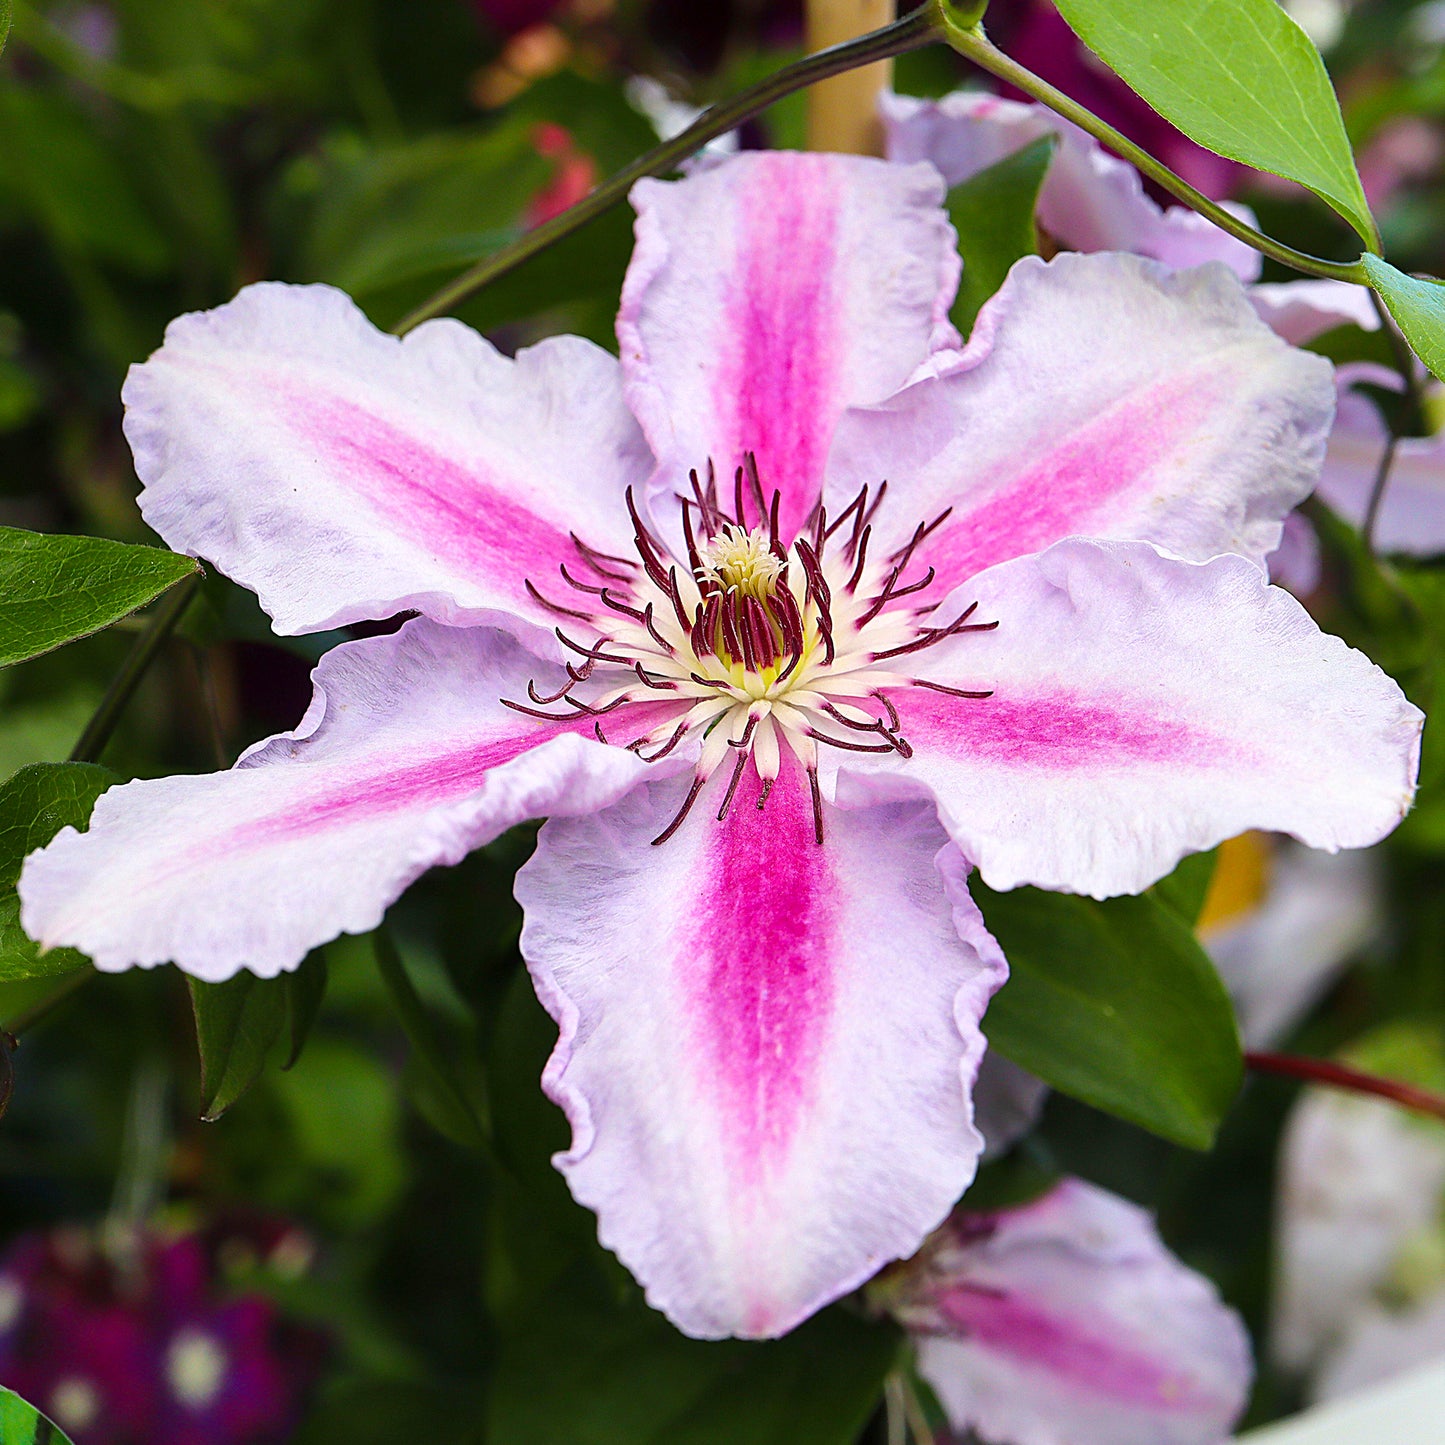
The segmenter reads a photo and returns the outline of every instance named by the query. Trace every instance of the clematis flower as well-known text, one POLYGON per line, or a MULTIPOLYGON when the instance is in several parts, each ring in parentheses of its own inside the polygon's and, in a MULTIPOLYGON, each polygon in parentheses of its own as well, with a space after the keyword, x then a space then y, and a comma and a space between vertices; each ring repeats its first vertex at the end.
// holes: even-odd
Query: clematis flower
MULTIPOLYGON (((1270 1351, 1281 1365, 1304 1376, 1309 1397, 1327 1399, 1384 1379, 1445 1352, 1445 1237, 1440 1226, 1445 1199, 1445 1134, 1438 1122, 1412 1115, 1387 1102, 1321 1089, 1306 1089, 1294 1107, 1281 1140, 1274 1309, 1270 1351)), ((1361 1068, 1438 1091, 1445 1079, 1436 1025, 1405 1021, 1380 1027, 1351 1046, 1347 1060, 1361 1068)))
MULTIPOLYGON (((1147 193, 1140 172, 1131 164, 1103 148, 1092 136, 1043 105, 995 96, 981 91, 959 90, 934 101, 885 92, 879 99, 889 158, 904 163, 930 161, 953 187, 1047 135, 1056 137, 1057 147, 1039 193, 1038 223, 1059 247, 1086 252, 1116 250, 1146 255, 1178 268, 1217 260, 1229 266, 1244 282, 1257 281, 1262 267, 1261 255, 1192 209, 1177 205, 1162 206, 1147 193)), ((1254 220, 1248 207, 1226 202, 1244 219, 1254 220)))
POLYGON ((655 1305, 694 1335, 775 1335, 916 1247, 970 1183, 981 1144, 968 1097, 984 1046, 977 1022, 1007 969, 966 890, 970 863, 996 888, 1033 883, 1103 895, 1145 887, 1189 851, 1258 825, 1331 849, 1368 844, 1395 826, 1410 800, 1421 717, 1386 676, 1265 583, 1260 562, 1317 470, 1334 397, 1327 366, 1275 338, 1222 267, 1173 276, 1139 258, 1070 256, 1018 266, 963 352, 946 318, 959 270, 936 171, 855 158, 752 152, 675 182, 637 185, 637 241, 618 320, 621 360, 575 338, 548 340, 509 361, 456 321, 429 322, 401 340, 379 334, 341 293, 323 287, 253 286, 218 311, 180 318, 126 384, 127 426, 151 526, 256 591, 282 633, 418 612, 395 633, 337 646, 317 666, 315 700, 297 729, 257 745, 229 773, 132 782, 102 797, 86 834, 67 829, 24 866, 23 925, 46 944, 76 943, 106 970, 173 962, 202 979, 282 972, 337 932, 370 930, 409 882, 529 817, 551 815, 516 886, 526 914, 521 950, 561 1036, 542 1082, 574 1126, 559 1168, 655 1305))
MULTIPOLYGON (((885 93, 880 100, 890 158, 899 162, 931 161, 953 186, 1047 134, 1058 136, 1058 148, 1040 191, 1037 220, 1051 243, 1077 251, 1118 250, 1151 257, 1176 270, 1214 259, 1229 265, 1244 282, 1257 282, 1262 257, 1188 207, 1159 205, 1147 194, 1138 170, 1046 107, 961 90, 934 102, 885 93)), ((1361 388, 1366 385, 1400 391, 1400 376, 1377 364, 1353 363, 1337 369, 1339 402, 1318 493, 1339 515, 1358 526, 1363 522, 1389 435, 1377 406, 1361 388)), ((1422 555, 1445 551, 1445 440, 1438 434, 1400 441, 1374 533, 1381 550, 1422 555)), ((1366 288, 1336 281, 1313 279, 1250 285, 1249 296, 1260 316, 1288 342, 1301 347, 1340 327, 1378 330, 1380 320, 1366 288)), ((1302 596, 1313 590, 1319 579, 1318 544, 1304 519, 1289 518, 1280 549, 1270 560, 1271 574, 1302 596)), ((1236 213, 1252 221, 1248 208, 1234 205, 1236 213)))
POLYGON ((1226 1437, 1246 1400, 1253 1369, 1248 1336, 1238 1316, 1221 1302, 1213 1286, 1170 1254, 1144 1210, 1081 1180, 1067 1179, 1030 1204, 992 1213, 959 1209, 930 1237, 916 1258, 882 1275, 869 1289, 870 1300, 902 1323, 915 1339, 917 1370, 936 1393, 953 1429, 967 1437, 1013 1445, 1215 1445, 1226 1437))
POLYGON ((243 1251, 270 1272, 291 1277, 303 1264, 310 1245, 297 1230, 267 1221, 264 1228, 215 1227, 205 1233, 173 1233, 156 1230, 97 1231, 72 1227, 21 1235, 0 1258, 0 1382, 41 1407, 81 1445, 272 1445, 291 1438, 327 1355, 329 1341, 316 1330, 287 1319, 255 1288, 232 1293, 226 1287, 224 1259, 243 1251))

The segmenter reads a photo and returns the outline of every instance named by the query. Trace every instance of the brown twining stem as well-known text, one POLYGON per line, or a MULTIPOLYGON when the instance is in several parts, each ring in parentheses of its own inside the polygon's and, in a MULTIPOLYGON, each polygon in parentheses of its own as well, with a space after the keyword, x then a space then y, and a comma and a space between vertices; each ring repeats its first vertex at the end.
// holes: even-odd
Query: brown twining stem
POLYGON ((1245 1052, 1246 1065, 1255 1072, 1287 1077, 1314 1084, 1381 1098, 1411 1110, 1445 1119, 1445 1096, 1411 1085, 1379 1077, 1346 1065, 1314 1058, 1266 1052, 1245 1052))

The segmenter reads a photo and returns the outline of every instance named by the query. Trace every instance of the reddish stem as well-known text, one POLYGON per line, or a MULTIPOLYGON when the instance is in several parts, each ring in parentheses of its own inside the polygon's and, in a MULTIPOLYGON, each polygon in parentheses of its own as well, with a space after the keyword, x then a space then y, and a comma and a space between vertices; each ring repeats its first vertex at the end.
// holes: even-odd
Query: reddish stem
POLYGON ((1260 1052, 1247 1052, 1244 1057, 1249 1068, 1257 1072, 1277 1075, 1382 1098, 1408 1109, 1445 1119, 1445 1096, 1407 1084, 1383 1078, 1334 1062, 1298 1056, 1260 1052))

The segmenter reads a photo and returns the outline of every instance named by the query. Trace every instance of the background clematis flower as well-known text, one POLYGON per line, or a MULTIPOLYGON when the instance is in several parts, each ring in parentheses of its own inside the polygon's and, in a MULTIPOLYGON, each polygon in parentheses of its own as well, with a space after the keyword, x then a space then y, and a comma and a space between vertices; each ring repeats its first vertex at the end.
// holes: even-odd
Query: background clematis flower
MULTIPOLYGON (((1162 206, 1148 194, 1137 168, 1102 147, 1091 135, 1040 104, 1003 98, 979 91, 960 90, 933 101, 886 92, 879 98, 889 157, 900 162, 928 161, 937 166, 951 187, 1047 135, 1056 136, 1058 146, 1039 194, 1039 223, 1059 247, 1086 252, 1116 250, 1146 255, 1178 268, 1220 260, 1246 282, 1257 281, 1263 264, 1260 254, 1188 207, 1162 206)), ((1242 218, 1254 219, 1248 207, 1227 202, 1242 218)))
POLYGON ((619 316, 620 361, 575 338, 548 340, 510 360, 452 320, 387 338, 330 288, 255 285, 218 311, 180 318, 124 391, 145 516, 166 539, 253 587, 283 633, 418 611, 398 632, 338 646, 317 666, 315 700, 297 729, 256 746, 228 773, 130 783, 103 796, 84 835, 68 829, 27 861, 20 884, 25 928, 48 944, 75 943, 107 970, 172 961, 200 978, 284 971, 337 932, 371 930, 408 882, 528 817, 551 815, 518 882, 526 964, 561 1033, 543 1081, 574 1127, 558 1166, 654 1304, 693 1335, 775 1335, 916 1247, 970 1183, 981 1144, 968 1097, 984 1046, 977 1022, 1007 969, 966 890, 970 863, 996 888, 1027 882, 1103 895, 1145 887, 1188 852, 1257 825, 1330 849, 1368 844, 1395 826, 1412 796, 1420 718, 1388 678, 1265 582, 1260 563, 1318 469, 1334 397, 1327 363, 1289 348, 1260 322, 1223 266, 1174 275, 1137 257, 1073 255, 1017 267, 963 351, 946 319, 959 268, 935 170, 846 157, 753 152, 673 183, 639 183, 637 241, 619 316))
POLYGON ((994 1212, 956 1210, 915 1258, 881 1276, 868 1292, 874 1304, 894 1315, 915 1338, 917 1371, 934 1390, 954 1430, 1010 1445, 1214 1445, 1226 1438, 1248 1395, 1253 1366, 1248 1337, 1239 1316, 1221 1302, 1212 1285, 1168 1252, 1145 1210, 1079 1179, 1067 1179, 1030 1204, 994 1212))
POLYGON ((225 1261, 243 1252, 262 1271, 289 1278, 303 1268, 311 1246, 300 1231, 269 1221, 219 1223, 204 1232, 175 1233, 153 1229, 91 1230, 73 1226, 20 1236, 0 1259, 0 1381, 50 1414, 81 1445, 277 1445, 291 1438, 329 1351, 326 1335, 287 1318, 255 1287, 230 1290, 225 1261))
POLYGON ((1222 845, 1213 881, 1196 925, 1197 934, 1214 961, 1234 1001, 1246 1048, 1267 1048, 1287 1036, 1332 985, 1348 963, 1378 934, 1384 913, 1379 858, 1367 850, 1327 854, 1299 847, 1287 839, 1249 832, 1222 845))
MULTIPOLYGON (((1321 1089, 1306 1089, 1294 1106, 1281 1141, 1277 1212, 1277 1252, 1271 1353, 1281 1366, 1302 1376, 1310 1399, 1326 1399, 1349 1393, 1445 1354, 1445 1131, 1437 1121, 1410 1115, 1385 1102, 1321 1089)), ((1445 1080, 1436 1023, 1404 1021, 1375 1030, 1350 1047, 1350 1063, 1437 1091, 1445 1080)))
MULTIPOLYGON (((1196 212, 1181 206, 1162 207, 1146 193, 1138 170, 1044 106, 961 90, 934 102, 886 93, 881 101, 890 158, 900 162, 931 161, 953 186, 1049 133, 1060 141, 1039 195, 1038 222, 1054 244, 1076 251, 1120 250, 1151 257, 1177 270, 1214 258, 1230 266, 1245 282, 1257 282, 1263 258, 1196 212)), ((1339 404, 1318 491, 1335 511, 1358 527, 1362 522, 1389 435, 1378 408, 1360 387, 1365 384, 1400 391, 1400 376, 1379 365, 1356 363, 1338 368, 1339 404)), ((1438 436, 1401 440, 1374 533, 1382 550, 1431 556, 1445 549, 1445 442, 1438 436)), ((1250 285, 1249 296, 1262 318, 1289 343, 1302 346, 1343 325, 1378 330, 1379 318, 1366 288, 1341 282, 1313 279, 1250 285)), ((1298 522, 1271 564, 1273 576, 1303 595, 1318 584, 1318 559, 1311 532, 1298 522)))

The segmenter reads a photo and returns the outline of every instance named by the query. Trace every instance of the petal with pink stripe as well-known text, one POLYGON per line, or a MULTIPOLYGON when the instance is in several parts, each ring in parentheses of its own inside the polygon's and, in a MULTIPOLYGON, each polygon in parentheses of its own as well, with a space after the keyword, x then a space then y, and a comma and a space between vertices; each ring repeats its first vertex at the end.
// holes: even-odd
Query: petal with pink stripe
POLYGON ((1194 560, 1233 550, 1261 562, 1279 542, 1282 518, 1308 494, 1318 475, 1335 403, 1329 363, 1284 345, 1255 315, 1237 281, 1218 265, 1172 275, 1155 263, 1120 255, 1063 255, 1048 263, 1031 258, 1019 263, 981 314, 972 341, 956 362, 879 406, 851 411, 840 426, 829 481, 830 508, 846 504, 864 484, 890 483, 875 525, 891 529, 874 540, 902 544, 917 523, 952 509, 919 555, 938 571, 933 598, 993 564, 1038 550, 1069 535, 1144 539, 1194 560))
POLYGON ((666 844, 650 845, 679 807, 682 782, 641 787, 598 816, 549 821, 516 886, 527 915, 521 944, 540 996, 561 1029, 543 1084, 572 1120, 573 1144, 557 1161, 578 1200, 598 1213, 600 1237, 642 1281, 650 1301, 689 1335, 776 1336, 917 1246, 971 1179, 983 1141, 973 1127, 969 1093, 984 1046, 977 1022, 1006 968, 965 889, 966 866, 925 805, 905 804, 847 812, 827 808, 826 843, 817 845, 808 786, 791 763, 766 798, 750 764, 722 824, 705 797, 666 844))
POLYGON ((19 884, 24 928, 47 946, 77 946, 108 972, 172 961, 196 977, 218 982, 245 968, 266 977, 296 967, 309 949, 340 934, 369 932, 409 883, 431 866, 453 863, 524 818, 605 806, 636 781, 644 767, 629 751, 587 740, 591 720, 549 725, 500 706, 499 696, 524 697, 529 678, 544 686, 562 674, 491 629, 451 629, 417 618, 395 634, 345 644, 329 652, 316 669, 314 701, 300 727, 253 748, 230 772, 131 782, 102 795, 86 833, 67 828, 26 862, 19 884))
POLYGON ((527 593, 525 579, 553 591, 559 563, 579 557, 568 533, 610 553, 631 546, 622 492, 651 473, 651 456, 622 399, 618 363, 599 348, 577 338, 554 338, 508 359, 458 321, 430 321, 401 340, 379 332, 344 294, 329 287, 267 283, 248 287, 226 306, 172 321, 162 348, 126 379, 126 428, 144 490, 139 501, 147 521, 177 550, 203 557, 257 593, 281 633, 300 633, 414 609, 446 623, 550 628, 556 620, 527 593))
POLYGON ((1066 1180, 1030 1206, 995 1213, 957 1212, 904 1273, 894 1312, 916 1333, 919 1370, 935 1391, 954 1428, 1016 1445, 1215 1445, 1226 1437, 1246 1401, 1252 1370, 1250 1343, 1240 1318, 1221 1302, 1212 1285, 1169 1253, 1144 1210, 1080 1180, 1066 1180))
POLYGON ((997 630, 957 636, 912 659, 923 679, 992 696, 966 699, 920 687, 893 695, 914 758, 846 756, 838 782, 839 801, 854 802, 930 790, 948 831, 992 888, 1029 884, 1101 896, 1137 892, 1171 870, 1180 857, 1253 828, 1292 834, 1311 846, 1331 850, 1372 844, 1398 824, 1414 793, 1422 716, 1378 666, 1318 628, 1299 603, 1242 558, 1227 556, 1196 564, 1169 558, 1146 544, 1071 540, 983 573, 939 609, 944 621, 976 599, 979 617, 998 621, 997 630))
MULTIPOLYGON (((928 161, 937 166, 952 187, 1046 135, 1057 135, 1058 145, 1039 195, 1039 224, 1064 247, 1080 252, 1119 251, 1152 257, 1175 269, 1219 260, 1247 283, 1260 275, 1261 255, 1190 208, 1174 205, 1162 208, 1146 193, 1139 171, 1072 124, 1041 105, 1023 103, 975 91, 958 91, 935 101, 885 93, 881 102, 889 159, 900 162, 928 161)), ((1230 206, 1252 223, 1248 208, 1230 206)))
POLYGON ((704 473, 710 458, 728 486, 745 452, 755 452, 764 487, 781 493, 781 524, 791 537, 820 496, 824 465, 838 419, 847 406, 882 400, 894 392, 935 347, 958 342, 947 316, 960 273, 954 235, 941 208, 942 186, 931 166, 895 167, 864 157, 751 151, 674 183, 643 180, 633 190, 638 240, 623 292, 618 331, 629 400, 661 462, 656 489, 665 496, 685 486, 689 467, 704 473))

